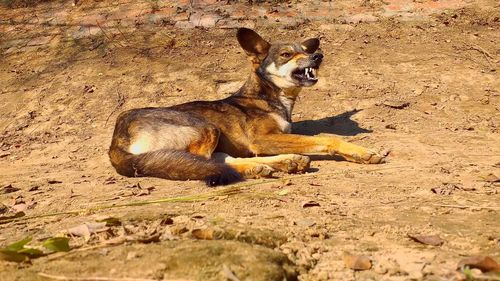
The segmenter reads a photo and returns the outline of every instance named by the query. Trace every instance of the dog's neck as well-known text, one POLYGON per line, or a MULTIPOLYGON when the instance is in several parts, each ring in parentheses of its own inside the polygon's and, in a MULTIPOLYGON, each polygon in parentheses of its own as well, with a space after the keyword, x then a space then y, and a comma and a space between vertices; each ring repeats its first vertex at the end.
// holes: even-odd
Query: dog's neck
POLYGON ((282 89, 278 87, 271 82, 264 78, 256 72, 253 71, 245 83, 235 95, 238 96, 261 99, 267 101, 269 105, 278 109, 284 113, 286 120, 290 122, 294 104, 302 88, 301 87, 282 89))

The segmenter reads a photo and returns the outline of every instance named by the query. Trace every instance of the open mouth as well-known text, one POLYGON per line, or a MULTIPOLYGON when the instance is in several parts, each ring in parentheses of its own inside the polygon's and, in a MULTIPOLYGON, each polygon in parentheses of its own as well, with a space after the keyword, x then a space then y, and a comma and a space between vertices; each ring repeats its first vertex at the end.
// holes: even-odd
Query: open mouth
POLYGON ((318 80, 317 77, 317 68, 307 67, 305 68, 300 68, 296 70, 292 73, 293 77, 298 80, 304 82, 315 82, 318 80))

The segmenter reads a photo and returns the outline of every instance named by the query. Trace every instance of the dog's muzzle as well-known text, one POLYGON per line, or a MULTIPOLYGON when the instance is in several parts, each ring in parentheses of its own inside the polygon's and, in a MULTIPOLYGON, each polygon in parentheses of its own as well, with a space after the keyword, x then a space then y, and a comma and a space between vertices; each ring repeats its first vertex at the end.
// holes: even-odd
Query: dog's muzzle
POLYGON ((324 55, 320 53, 317 53, 313 54, 311 58, 314 62, 318 63, 318 67, 321 62, 322 62, 323 56, 324 55))
POLYGON ((316 83, 318 79, 317 76, 317 71, 322 61, 323 57, 323 55, 319 53, 315 53, 310 56, 308 65, 304 67, 300 67, 293 71, 292 74, 293 78, 297 80, 302 84, 306 85, 307 86, 312 85, 316 83))

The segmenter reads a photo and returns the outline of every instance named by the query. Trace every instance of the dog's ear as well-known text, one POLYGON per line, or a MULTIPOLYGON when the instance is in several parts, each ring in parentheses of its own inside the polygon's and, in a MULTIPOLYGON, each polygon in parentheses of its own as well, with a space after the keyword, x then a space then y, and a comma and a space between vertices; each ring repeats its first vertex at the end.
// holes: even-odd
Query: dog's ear
POLYGON ((240 45, 247 53, 248 55, 257 57, 259 60, 263 60, 267 56, 269 49, 271 45, 253 30, 245 28, 239 28, 237 32, 237 38, 240 45))
POLYGON ((319 48, 320 42, 318 38, 311 38, 301 43, 302 47, 306 53, 312 54, 313 53, 319 48))

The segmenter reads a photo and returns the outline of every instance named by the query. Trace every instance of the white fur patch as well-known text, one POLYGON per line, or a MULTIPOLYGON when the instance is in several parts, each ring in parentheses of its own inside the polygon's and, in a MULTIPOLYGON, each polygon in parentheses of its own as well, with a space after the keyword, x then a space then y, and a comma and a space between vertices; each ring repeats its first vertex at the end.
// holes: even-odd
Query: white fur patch
POLYGON ((282 104, 285 108, 287 112, 287 115, 290 119, 291 117, 291 116, 293 108, 295 102, 294 100, 287 97, 282 93, 279 98, 282 104))
POLYGON ((147 129, 140 130, 133 135, 130 147, 129 148, 129 152, 135 155, 157 150, 163 149, 184 150, 193 140, 197 138, 199 134, 197 130, 191 127, 183 126, 163 125, 160 130, 156 131, 147 130, 147 129))
POLYGON ((131 144, 129 148, 129 152, 135 155, 136 155, 150 151, 151 142, 148 136, 141 136, 141 137, 137 139, 134 143, 131 144))
POLYGON ((270 64, 266 69, 267 73, 271 74, 271 79, 274 84, 280 88, 285 89, 295 87, 297 86, 291 76, 293 71, 297 68, 297 64, 293 59, 278 68, 276 67, 275 63, 270 64))
POLYGON ((291 131, 291 123, 289 122, 284 118, 278 114, 274 113, 271 114, 271 115, 276 122, 277 122, 280 129, 283 133, 290 133, 291 131))

